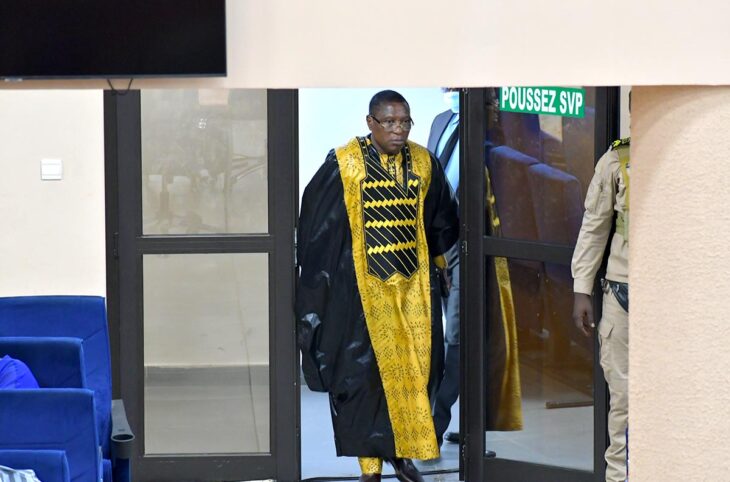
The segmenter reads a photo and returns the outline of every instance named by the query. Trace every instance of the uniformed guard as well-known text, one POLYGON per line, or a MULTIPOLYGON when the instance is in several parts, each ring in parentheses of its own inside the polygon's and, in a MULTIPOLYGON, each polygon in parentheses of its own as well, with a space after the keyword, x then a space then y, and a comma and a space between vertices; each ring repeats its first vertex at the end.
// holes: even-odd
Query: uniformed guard
POLYGON ((597 328, 600 346, 600 360, 610 392, 610 408, 608 418, 609 446, 606 451, 606 481, 617 482, 626 480, 626 435, 628 416, 628 254, 629 232, 629 160, 630 138, 616 140, 598 162, 586 197, 584 217, 572 260, 572 272, 574 280, 574 305, 573 316, 576 326, 588 337, 595 326, 593 315, 592 294, 596 275, 601 265, 607 242, 611 235, 610 253, 605 278, 601 283, 603 291, 603 313, 597 328))

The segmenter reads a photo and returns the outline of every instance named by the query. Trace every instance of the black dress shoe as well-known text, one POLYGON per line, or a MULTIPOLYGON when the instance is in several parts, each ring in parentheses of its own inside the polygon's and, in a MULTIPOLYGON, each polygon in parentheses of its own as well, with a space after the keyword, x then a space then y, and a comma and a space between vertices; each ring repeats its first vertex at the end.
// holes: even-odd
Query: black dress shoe
POLYGON ((425 482, 422 476, 411 460, 406 458, 394 458, 392 459, 386 459, 393 467, 398 481, 403 482, 425 482))
POLYGON ((484 458, 492 458, 496 457, 496 452, 489 450, 485 450, 484 458))
POLYGON ((359 482, 381 482, 381 474, 362 474, 359 479, 359 482))
POLYGON ((446 432, 444 435, 444 440, 451 443, 456 443, 457 445, 460 441, 460 437, 459 432, 446 432))

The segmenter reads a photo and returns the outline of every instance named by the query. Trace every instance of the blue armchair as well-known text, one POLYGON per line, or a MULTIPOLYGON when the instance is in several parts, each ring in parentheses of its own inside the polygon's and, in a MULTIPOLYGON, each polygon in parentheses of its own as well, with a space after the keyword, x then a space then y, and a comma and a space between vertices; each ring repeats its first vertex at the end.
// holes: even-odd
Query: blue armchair
POLYGON ((88 388, 86 378, 82 343, 80 339, 63 337, 54 338, 44 337, 0 337, 0 357, 7 355, 26 364, 37 381, 40 388, 88 388))
POLYGON ((93 390, 98 438, 104 462, 105 481, 126 482, 130 480, 129 458, 134 437, 129 428, 122 400, 111 402, 111 366, 108 331, 104 298, 88 296, 30 296, 0 298, 0 337, 46 337, 77 338, 81 344, 81 357, 85 384, 81 385, 93 390), (112 479, 112 457, 114 461, 112 479))
MULTIPOLYGON (((82 341, 78 338, 54 337, 0 337, 0 356, 7 355, 15 359, 23 361, 33 374, 41 390, 25 390, 31 393, 27 397, 43 397, 54 389, 82 389, 87 388, 86 374, 82 341)), ((104 482, 120 481, 129 481, 128 460, 100 459, 101 465, 99 469, 102 473, 104 482), (113 477, 112 475, 112 461, 115 468, 113 477)), ((47 425, 39 423, 35 430, 37 436, 36 443, 28 447, 16 447, 26 449, 28 459, 36 460, 40 457, 44 461, 47 457, 38 456, 38 449, 51 448, 67 448, 58 445, 53 433, 46 440, 47 425)), ((80 415, 97 423, 96 410, 91 410, 80 415)), ((0 393, 0 410, 9 410, 3 398, 3 393, 0 393)), ((78 470, 75 465, 79 463, 79 458, 69 461, 72 472, 78 470)), ((98 456, 103 444, 97 439, 97 449, 93 455, 98 456)), ((15 447, 1 435, 0 443, 7 442, 7 447, 15 447)), ((44 412, 36 414, 41 421, 48 415, 44 412)), ((85 465, 98 462, 86 460, 81 461, 85 465)), ((16 468, 24 468, 16 464, 8 466, 16 468)), ((98 429, 93 435, 98 438, 98 429)), ((91 454, 84 454, 87 459, 91 454)), ((26 415, 31 418, 32 413, 26 415)))
POLYGON ((90 482, 103 480, 103 467, 98 440, 94 409, 94 392, 86 389, 56 388, 50 389, 35 389, 0 390, 0 450, 24 450, 26 457, 39 457, 39 451, 46 450, 64 451, 68 462, 69 482, 90 482))
POLYGON ((4 449, 0 451, 0 465, 22 470, 32 469, 42 482, 71 482, 69 468, 65 451, 61 450, 6 450, 4 449))

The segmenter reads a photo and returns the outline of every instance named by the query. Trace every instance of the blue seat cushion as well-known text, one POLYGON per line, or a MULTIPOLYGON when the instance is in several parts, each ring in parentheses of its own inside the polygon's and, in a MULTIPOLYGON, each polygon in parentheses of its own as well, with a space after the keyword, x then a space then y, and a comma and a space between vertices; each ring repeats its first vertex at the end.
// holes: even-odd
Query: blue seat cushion
POLYGON ((39 388, 37 381, 26 364, 5 354, 0 360, 0 389, 30 389, 39 388))
POLYGON ((68 464, 64 450, 23 449, 19 450, 5 449, 0 449, 0 465, 11 467, 18 469, 32 469, 38 478, 30 480, 40 480, 43 482, 70 482, 70 476, 68 464))

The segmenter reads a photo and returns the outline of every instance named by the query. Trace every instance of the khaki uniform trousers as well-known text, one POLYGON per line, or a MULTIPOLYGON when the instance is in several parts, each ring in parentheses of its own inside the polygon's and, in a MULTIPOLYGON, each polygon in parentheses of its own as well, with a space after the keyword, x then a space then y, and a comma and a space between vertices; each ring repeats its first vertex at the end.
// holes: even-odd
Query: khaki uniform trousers
POLYGON ((626 434, 628 418, 628 314, 619 304, 607 284, 604 289, 602 318, 598 326, 598 334, 600 346, 600 362, 610 391, 610 408, 608 416, 608 431, 610 443, 605 453, 605 459, 607 464, 606 475, 606 482, 624 482, 626 478, 626 434))

